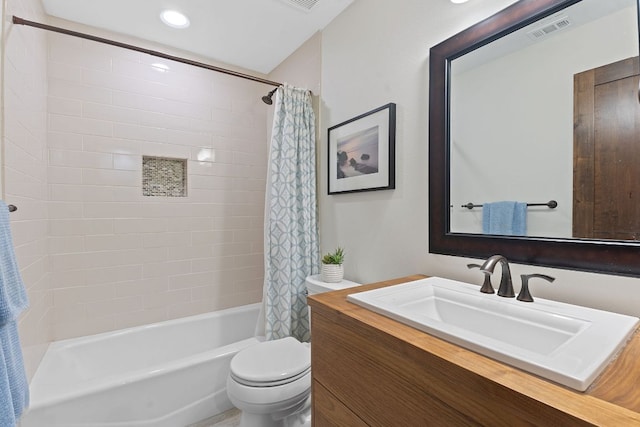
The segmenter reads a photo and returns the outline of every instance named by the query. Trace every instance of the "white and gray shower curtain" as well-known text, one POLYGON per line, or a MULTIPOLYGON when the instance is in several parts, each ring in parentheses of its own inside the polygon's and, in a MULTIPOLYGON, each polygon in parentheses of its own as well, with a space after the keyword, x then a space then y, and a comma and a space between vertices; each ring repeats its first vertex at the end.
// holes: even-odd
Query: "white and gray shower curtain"
POLYGON ((265 274, 264 285, 265 333, 268 340, 292 336, 302 341, 308 341, 310 337, 308 311, 306 302, 305 279, 308 275, 317 274, 319 270, 319 257, 316 202, 315 133, 315 117, 312 107, 311 96, 309 90, 296 88, 286 85, 277 89, 270 152, 265 207, 265 274))

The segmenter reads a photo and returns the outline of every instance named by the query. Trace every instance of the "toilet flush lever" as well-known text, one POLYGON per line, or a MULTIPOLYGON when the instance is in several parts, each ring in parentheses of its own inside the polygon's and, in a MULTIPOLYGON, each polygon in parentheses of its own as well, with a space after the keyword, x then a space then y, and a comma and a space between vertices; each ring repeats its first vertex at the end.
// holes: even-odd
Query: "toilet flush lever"
POLYGON ((534 300, 529 291, 528 284, 529 279, 534 278, 540 278, 552 282, 556 279, 548 275, 540 274, 530 274, 528 275, 521 275, 522 285, 520 292, 517 297, 517 300, 528 302, 533 302, 534 300))
MULTIPOLYGON (((493 294, 495 291, 493 287, 490 279, 491 275, 491 273, 483 271, 484 275, 484 281, 482 286, 480 290, 483 293, 493 294)), ((481 265, 477 264, 467 264, 467 268, 471 269, 474 268, 481 268, 481 265)))

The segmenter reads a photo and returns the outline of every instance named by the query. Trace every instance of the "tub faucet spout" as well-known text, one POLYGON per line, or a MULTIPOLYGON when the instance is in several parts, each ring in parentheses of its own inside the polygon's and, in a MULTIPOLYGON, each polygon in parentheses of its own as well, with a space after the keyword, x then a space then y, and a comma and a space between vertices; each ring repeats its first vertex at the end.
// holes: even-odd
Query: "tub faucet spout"
POLYGON ((497 293, 499 296, 512 298, 515 297, 509 265, 507 259, 501 255, 494 255, 489 258, 482 264, 481 269, 484 272, 492 274, 496 264, 501 263, 502 275, 499 288, 497 293))

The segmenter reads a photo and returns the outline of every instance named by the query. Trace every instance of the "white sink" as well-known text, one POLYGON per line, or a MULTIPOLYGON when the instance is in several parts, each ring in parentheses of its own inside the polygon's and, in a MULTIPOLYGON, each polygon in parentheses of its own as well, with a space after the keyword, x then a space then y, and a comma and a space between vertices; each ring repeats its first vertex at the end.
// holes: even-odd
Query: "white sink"
POLYGON ((594 380, 625 345, 639 323, 639 318, 537 298, 533 304, 480 292, 478 286, 437 277, 433 277, 389 287, 347 295, 349 301, 445 340, 508 364, 580 391, 585 391, 594 380))

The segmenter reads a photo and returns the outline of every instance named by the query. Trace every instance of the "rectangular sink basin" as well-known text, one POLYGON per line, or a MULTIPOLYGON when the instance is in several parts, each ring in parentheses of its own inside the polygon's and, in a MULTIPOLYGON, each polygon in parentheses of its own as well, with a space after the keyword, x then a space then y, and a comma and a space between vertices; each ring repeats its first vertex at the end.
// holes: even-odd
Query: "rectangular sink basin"
POLYGON ((403 284, 347 295, 349 301, 435 336, 481 354, 574 389, 584 391, 616 356, 639 325, 639 318, 538 298, 532 304, 481 292, 478 286, 437 277, 433 277, 403 284))

